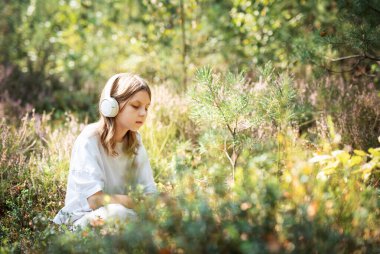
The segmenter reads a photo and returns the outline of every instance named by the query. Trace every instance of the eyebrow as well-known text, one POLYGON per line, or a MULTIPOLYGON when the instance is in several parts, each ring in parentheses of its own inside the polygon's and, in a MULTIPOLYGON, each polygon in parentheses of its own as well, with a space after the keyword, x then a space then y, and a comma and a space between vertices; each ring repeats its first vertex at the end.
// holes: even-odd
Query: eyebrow
MULTIPOLYGON (((137 102, 141 104, 145 104, 143 103, 142 102, 138 100, 133 100, 135 101, 131 101, 131 103, 136 103, 137 102)), ((146 104, 146 105, 150 105, 150 102, 146 104)))

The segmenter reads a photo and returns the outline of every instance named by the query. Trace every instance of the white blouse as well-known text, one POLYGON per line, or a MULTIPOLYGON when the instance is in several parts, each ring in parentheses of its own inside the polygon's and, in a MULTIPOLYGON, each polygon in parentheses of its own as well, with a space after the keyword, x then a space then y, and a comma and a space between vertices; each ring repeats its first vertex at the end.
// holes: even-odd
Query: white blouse
POLYGON ((98 123, 94 123, 85 127, 76 140, 73 147, 72 151, 65 202, 65 206, 58 212, 53 221, 57 224, 66 224, 71 223, 79 219, 87 213, 92 211, 86 199, 100 190, 108 194, 128 194, 128 190, 134 188, 138 185, 142 185, 145 194, 158 192, 157 191, 147 153, 142 143, 141 136, 137 132, 137 138, 139 143, 139 147, 136 156, 129 156, 122 153, 122 143, 117 143, 116 150, 119 155, 115 157, 108 155, 101 144, 99 134, 97 133, 98 123), (135 169, 131 168, 134 158, 136 167, 135 169))

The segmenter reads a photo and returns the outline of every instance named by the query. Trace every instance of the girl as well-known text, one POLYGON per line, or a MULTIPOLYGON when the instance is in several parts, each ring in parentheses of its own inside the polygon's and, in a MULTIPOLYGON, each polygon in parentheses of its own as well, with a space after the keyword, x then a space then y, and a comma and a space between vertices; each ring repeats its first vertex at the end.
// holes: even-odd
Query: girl
POLYGON ((146 118, 151 99, 151 92, 145 80, 135 74, 121 73, 113 76, 108 80, 102 92, 99 104, 100 118, 98 122, 86 126, 77 138, 74 144, 71 157, 65 205, 55 217, 53 221, 58 224, 72 224, 76 227, 83 227, 96 220, 135 218, 137 214, 133 211, 134 203, 127 191, 139 184, 143 187, 144 193, 151 194, 156 192, 156 188, 147 154, 141 140, 141 136, 137 131, 144 123, 146 118))

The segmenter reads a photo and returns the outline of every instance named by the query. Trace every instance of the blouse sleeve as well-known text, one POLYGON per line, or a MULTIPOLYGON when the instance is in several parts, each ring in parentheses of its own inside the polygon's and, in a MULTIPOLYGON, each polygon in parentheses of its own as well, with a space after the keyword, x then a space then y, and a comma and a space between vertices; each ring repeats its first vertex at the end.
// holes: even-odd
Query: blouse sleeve
POLYGON ((143 186, 143 190, 145 194, 150 194, 155 193, 157 192, 156 185, 154 181, 153 175, 152 171, 147 152, 142 142, 140 134, 138 134, 138 138, 140 145, 137 156, 137 185, 139 185, 143 186))
POLYGON ((79 141, 75 144, 72 152, 72 156, 70 164, 70 168, 69 181, 68 188, 79 196, 82 208, 89 208, 89 205, 87 201, 87 198, 99 191, 103 190, 104 188, 105 177, 101 162, 99 149, 95 143, 91 140, 86 140, 82 141, 79 141))

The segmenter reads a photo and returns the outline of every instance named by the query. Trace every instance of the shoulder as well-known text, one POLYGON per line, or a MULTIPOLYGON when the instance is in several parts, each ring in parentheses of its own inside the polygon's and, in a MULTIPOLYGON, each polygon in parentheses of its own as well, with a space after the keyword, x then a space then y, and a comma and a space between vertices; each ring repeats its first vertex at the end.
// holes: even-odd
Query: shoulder
POLYGON ((141 144, 142 143, 142 139, 141 135, 138 131, 134 132, 136 133, 136 137, 139 143, 141 144))
POLYGON ((140 162, 142 162, 148 159, 148 155, 144 145, 142 141, 142 137, 140 133, 138 132, 136 132, 136 137, 138 142, 137 153, 137 160, 140 162))
POLYGON ((98 131, 98 126, 100 125, 96 122, 85 126, 77 138, 75 142, 74 147, 81 150, 83 149, 88 150, 97 151, 99 147, 100 143, 100 139, 98 131))
POLYGON ((78 137, 78 138, 87 139, 96 138, 99 134, 98 130, 99 126, 99 123, 97 122, 93 123, 92 123, 85 126, 78 137))

